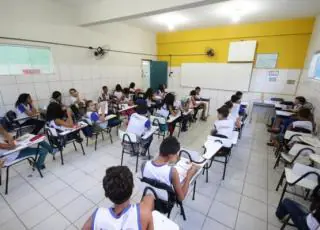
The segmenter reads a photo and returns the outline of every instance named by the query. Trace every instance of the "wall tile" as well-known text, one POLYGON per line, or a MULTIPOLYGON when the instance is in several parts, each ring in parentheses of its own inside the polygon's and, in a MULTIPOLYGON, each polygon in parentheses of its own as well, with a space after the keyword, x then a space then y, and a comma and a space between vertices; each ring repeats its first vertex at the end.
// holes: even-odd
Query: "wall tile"
POLYGON ((34 84, 37 96, 38 101, 39 100, 51 98, 50 97, 49 85, 46 83, 36 83, 34 84))
POLYGON ((32 83, 33 81, 33 77, 28 75, 19 75, 17 76, 16 77, 16 82, 19 84, 28 83, 32 83))
POLYGON ((16 80, 15 76, 0 75, 0 85, 5 85, 16 84, 16 80))
POLYGON ((18 88, 17 85, 7 85, 3 86, 1 85, 0 87, 3 101, 5 105, 10 105, 15 103, 17 98, 19 94, 18 88))

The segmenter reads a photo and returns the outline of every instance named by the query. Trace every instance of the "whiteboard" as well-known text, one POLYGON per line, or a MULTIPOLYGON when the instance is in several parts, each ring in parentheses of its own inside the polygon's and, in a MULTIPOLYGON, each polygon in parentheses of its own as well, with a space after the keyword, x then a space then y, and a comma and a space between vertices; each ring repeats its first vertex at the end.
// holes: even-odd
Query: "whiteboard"
POLYGON ((298 84, 301 71, 300 69, 254 69, 252 73, 252 78, 250 87, 250 91, 254 92, 273 93, 292 95, 294 95, 296 90, 297 84, 298 84), (278 72, 276 79, 270 78, 270 72, 278 72), (293 80, 295 84, 288 84, 288 80, 292 82, 293 80))
POLYGON ((188 87, 194 87, 198 86, 203 88, 212 89, 216 89, 238 91, 236 90, 244 91, 248 91, 251 76, 252 68, 252 63, 185 63, 181 65, 181 85, 188 87))
POLYGON ((229 46, 229 51, 228 62, 253 62, 254 60, 255 55, 256 47, 257 42, 253 40, 249 40, 251 41, 243 41, 235 42, 231 42, 229 46))
POLYGON ((51 51, 49 47, 40 47, 26 46, 7 44, 0 44, 0 75, 13 75, 36 74, 49 74, 53 73, 53 60, 51 51))

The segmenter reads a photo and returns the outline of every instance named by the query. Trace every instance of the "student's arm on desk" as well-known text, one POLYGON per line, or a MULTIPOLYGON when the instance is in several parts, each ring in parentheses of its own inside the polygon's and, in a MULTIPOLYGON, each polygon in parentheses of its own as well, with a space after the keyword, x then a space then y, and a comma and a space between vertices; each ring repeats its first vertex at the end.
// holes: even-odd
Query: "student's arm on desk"
POLYGON ((4 138, 4 139, 10 147, 10 148, 14 148, 15 146, 14 140, 12 136, 0 125, 0 133, 4 138))
POLYGON ((172 175, 172 184, 177 195, 178 200, 182 201, 184 200, 189 188, 189 185, 190 181, 195 174, 197 170, 197 167, 193 165, 188 171, 183 183, 184 184, 180 184, 180 178, 178 172, 175 168, 171 169, 173 170, 172 175))

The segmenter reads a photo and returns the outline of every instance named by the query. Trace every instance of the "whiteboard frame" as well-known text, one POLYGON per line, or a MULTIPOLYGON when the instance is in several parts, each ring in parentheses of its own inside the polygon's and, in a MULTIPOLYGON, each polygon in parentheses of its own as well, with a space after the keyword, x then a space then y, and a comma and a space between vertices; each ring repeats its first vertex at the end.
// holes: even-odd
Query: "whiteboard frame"
POLYGON ((36 45, 23 44, 13 43, 4 43, 0 42, 0 46, 8 46, 25 47, 47 49, 50 51, 51 55, 51 63, 53 68, 52 69, 52 73, 48 73, 32 74, 24 75, 26 74, 0 74, 0 76, 27 76, 44 75, 52 75, 56 74, 55 67, 54 62, 55 64, 54 58, 52 52, 52 47, 48 46, 36 45))
POLYGON ((261 69, 276 69, 278 64, 279 54, 280 53, 257 53, 256 56, 254 68, 261 69), (257 65, 258 56, 260 56, 261 55, 275 55, 277 56, 275 64, 276 65, 272 67, 258 66, 257 65))

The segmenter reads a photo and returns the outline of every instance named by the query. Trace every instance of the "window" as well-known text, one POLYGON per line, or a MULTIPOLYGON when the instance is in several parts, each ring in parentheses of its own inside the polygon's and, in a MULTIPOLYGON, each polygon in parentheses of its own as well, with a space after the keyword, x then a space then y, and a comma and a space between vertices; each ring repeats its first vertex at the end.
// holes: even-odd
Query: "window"
POLYGON ((320 53, 315 53, 313 57, 310 64, 308 77, 314 79, 320 80, 320 53))
POLYGON ((53 73, 53 61, 52 54, 50 48, 46 47, 39 47, 25 46, 4 44, 0 44, 0 75, 15 75, 38 74, 49 74, 53 73))

